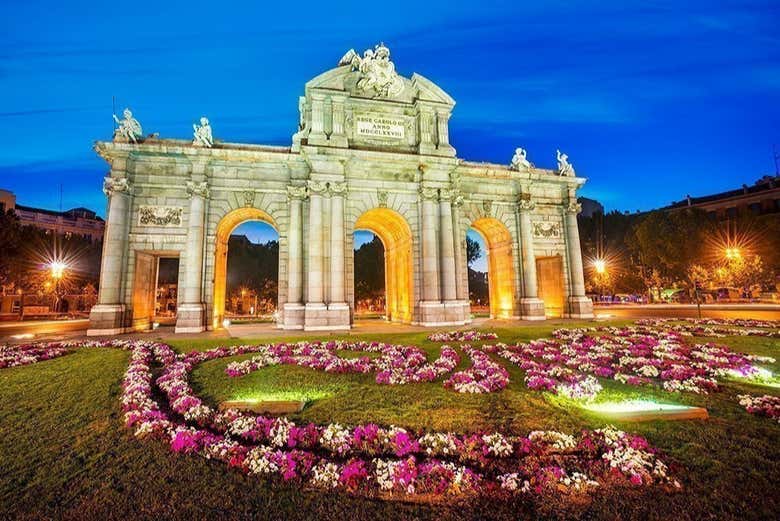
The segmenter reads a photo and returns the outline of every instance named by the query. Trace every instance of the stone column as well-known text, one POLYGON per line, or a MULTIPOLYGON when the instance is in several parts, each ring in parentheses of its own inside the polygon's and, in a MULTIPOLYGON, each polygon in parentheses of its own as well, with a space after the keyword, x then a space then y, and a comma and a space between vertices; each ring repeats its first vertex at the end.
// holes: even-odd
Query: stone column
POLYGON ((465 237, 462 233, 461 229, 460 208, 463 202, 463 196, 456 191, 452 199, 453 231, 455 250, 456 274, 456 294, 458 299, 468 305, 468 300, 467 265, 463 263, 465 262, 463 247, 465 237))
POLYGON ((456 285, 455 254, 453 228, 453 220, 451 203, 450 199, 451 195, 448 190, 442 190, 439 205, 440 229, 440 263, 441 285, 441 295, 442 301, 453 301, 457 299, 456 285))
POLYGON ((437 190, 432 188, 420 188, 420 194, 422 201, 421 230, 422 242, 422 266, 423 300, 427 302, 440 302, 439 283, 440 279, 436 235, 436 209, 437 190))
POLYGON ((288 234, 287 279, 287 297, 284 307, 284 312, 282 324, 283 329, 302 329, 304 321, 303 288, 303 254, 302 231, 302 206, 307 193, 305 186, 288 186, 287 193, 290 210, 290 218, 288 234))
POLYGON ((577 202, 576 195, 572 189, 569 195, 568 203, 565 209, 566 243, 570 281, 569 304, 570 318, 593 318, 593 308, 592 301, 585 294, 585 288, 582 258, 578 228, 577 216, 581 209, 581 204, 577 202))
POLYGON ((323 195, 328 188, 324 182, 308 181, 309 200, 308 257, 307 292, 306 299, 304 329, 317 329, 327 325, 327 319, 326 306, 324 302, 323 255, 323 195))
POLYGON ((531 199, 531 194, 527 191, 520 194, 518 198, 517 209, 520 228, 520 243, 521 247, 523 292, 520 301, 520 310, 521 318, 527 320, 545 320, 544 302, 538 296, 536 264, 531 217, 531 213, 535 207, 535 203, 531 199))
POLYGON ((207 181, 196 182, 189 180, 186 184, 186 191, 190 198, 189 219, 186 242, 183 287, 180 292, 181 297, 177 310, 176 333, 191 333, 203 331, 205 327, 205 307, 202 296, 203 262, 203 252, 205 228, 205 213, 206 200, 209 196, 209 190, 207 181))
POLYGON ((346 183, 330 183, 329 190, 331 197, 331 218, 330 222, 331 230, 330 280, 331 294, 331 305, 336 304, 344 304, 346 307, 345 296, 345 286, 344 282, 345 278, 345 256, 344 245, 345 241, 344 230, 344 195, 347 189, 346 183))
POLYGON ((125 257, 129 227, 129 213, 131 204, 132 188, 126 177, 122 174, 104 178, 103 190, 108 199, 108 213, 104 236, 98 303, 91 309, 88 335, 112 335, 124 332, 126 307, 122 301, 121 293, 123 277, 126 270, 125 257))

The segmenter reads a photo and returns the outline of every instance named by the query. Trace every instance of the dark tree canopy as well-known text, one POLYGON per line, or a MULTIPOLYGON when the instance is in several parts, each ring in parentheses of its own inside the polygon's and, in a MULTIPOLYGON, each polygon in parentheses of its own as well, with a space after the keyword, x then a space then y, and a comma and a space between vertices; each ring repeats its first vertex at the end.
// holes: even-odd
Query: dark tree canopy
POLYGON ((384 247, 380 239, 375 235, 373 240, 362 245, 354 252, 354 268, 355 296, 356 300, 360 300, 370 298, 375 298, 383 296, 385 291, 385 278, 384 247))
POLYGON ((482 253, 480 244, 476 241, 467 236, 466 238, 467 254, 467 263, 470 267, 477 259, 479 259, 482 253))
POLYGON ((269 241, 263 244, 255 244, 251 242, 244 235, 232 235, 229 240, 228 247, 227 272, 227 295, 231 295, 239 288, 243 287, 256 291, 260 298, 275 299, 278 282, 279 250, 278 241, 269 241))

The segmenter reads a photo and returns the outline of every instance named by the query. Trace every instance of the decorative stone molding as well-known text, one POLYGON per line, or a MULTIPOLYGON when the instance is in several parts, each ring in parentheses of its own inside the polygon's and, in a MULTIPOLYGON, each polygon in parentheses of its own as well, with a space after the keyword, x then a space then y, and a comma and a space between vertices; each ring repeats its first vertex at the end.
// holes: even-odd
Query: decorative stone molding
POLYGON ((248 190, 243 192, 243 196, 244 202, 245 207, 252 207, 254 204, 255 196, 255 192, 250 190, 248 190))
POLYGON ((322 182, 309 180, 307 183, 307 187, 310 194, 317 194, 322 195, 327 191, 328 187, 326 183, 322 182))
POLYGON ((346 182, 341 183, 329 183, 328 190, 331 196, 342 196, 346 194, 348 190, 348 186, 346 182))
POLYGON ((486 217, 491 217, 492 215, 492 201, 490 200, 484 200, 482 204, 482 206, 483 212, 486 217))
POLYGON ((123 193, 129 195, 131 194, 132 188, 127 178, 117 178, 108 176, 104 178, 103 189, 104 194, 108 197, 112 196, 116 193, 123 193))
POLYGON ((208 198, 210 194, 208 183, 205 181, 198 183, 191 181, 186 181, 186 191, 189 197, 198 196, 204 198, 208 198))
POLYGON ((582 205, 575 200, 571 200, 565 208, 566 212, 575 214, 575 215, 580 213, 582 209, 582 205))
POLYGON ((534 221, 532 224, 532 233, 534 238, 545 239, 557 239, 561 237, 561 228, 560 223, 556 222, 542 221, 534 221))
POLYGON ((182 219, 183 207, 157 206, 140 206, 138 213, 138 226, 178 227, 182 225, 182 219))
POLYGON ((292 185, 287 187, 287 199, 305 199, 307 195, 307 186, 296 186, 292 185))
POLYGON ((423 200, 427 200, 438 201, 439 197, 439 193, 436 188, 426 187, 419 187, 419 194, 423 200))
POLYGON ((378 191, 377 194, 378 204, 380 208, 386 208, 388 204, 388 192, 384 191, 378 191))
POLYGON ((531 194, 527 192, 523 192, 518 197, 518 208, 522 211, 532 211, 535 207, 535 202, 531 198, 531 194))

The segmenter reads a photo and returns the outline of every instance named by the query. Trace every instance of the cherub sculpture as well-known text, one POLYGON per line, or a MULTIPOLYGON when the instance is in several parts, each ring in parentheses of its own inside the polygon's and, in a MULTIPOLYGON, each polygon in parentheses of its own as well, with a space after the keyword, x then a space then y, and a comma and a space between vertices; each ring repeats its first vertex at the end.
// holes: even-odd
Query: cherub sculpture
POLYGON ((142 128, 138 120, 134 118, 130 109, 126 107, 123 112, 123 119, 120 120, 114 113, 113 118, 118 126, 114 131, 114 138, 134 143, 138 143, 138 141, 142 139, 142 128))
POLYGON ((557 151, 558 174, 561 176, 575 176, 574 166, 568 161, 568 155, 558 150, 557 151))
POLYGON ((518 170, 531 168, 531 163, 527 159, 527 152, 524 148, 518 147, 515 152, 510 164, 510 169, 514 170, 518 170))
POLYGON ((212 130, 209 121, 206 117, 200 117, 200 125, 193 124, 194 136, 193 141, 193 145, 211 148, 213 145, 213 141, 212 130))

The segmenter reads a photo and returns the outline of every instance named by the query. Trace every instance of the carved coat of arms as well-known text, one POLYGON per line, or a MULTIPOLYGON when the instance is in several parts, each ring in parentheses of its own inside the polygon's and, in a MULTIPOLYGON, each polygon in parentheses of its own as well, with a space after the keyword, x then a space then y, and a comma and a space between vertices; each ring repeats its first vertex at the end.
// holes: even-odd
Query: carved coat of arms
POLYGON ((532 229, 534 238, 549 239, 559 238, 561 235, 560 223, 556 222, 540 221, 532 222, 532 229))
POLYGON ((179 227, 182 223, 182 218, 183 208, 178 207, 139 206, 139 226, 146 226, 179 227))

